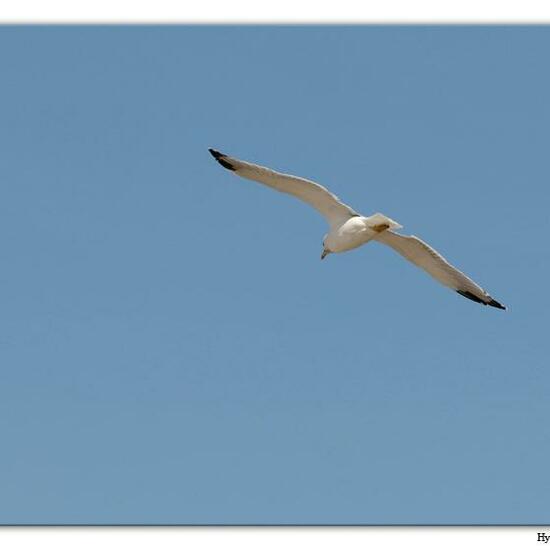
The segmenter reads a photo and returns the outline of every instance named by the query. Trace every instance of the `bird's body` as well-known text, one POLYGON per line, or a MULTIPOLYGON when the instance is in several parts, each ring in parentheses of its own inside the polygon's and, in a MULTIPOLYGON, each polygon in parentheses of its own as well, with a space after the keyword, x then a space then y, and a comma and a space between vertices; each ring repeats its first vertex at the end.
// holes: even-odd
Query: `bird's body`
POLYGON ((380 214, 374 214, 373 216, 367 217, 358 215, 352 217, 340 224, 336 224, 331 227, 323 242, 325 250, 329 253, 338 253, 347 251, 358 247, 377 237, 381 232, 390 228, 397 228, 401 226, 392 220, 380 214))
POLYGON ((234 172, 239 176, 256 181, 284 193, 290 194, 314 207, 327 219, 330 229, 323 241, 322 259, 331 253, 339 253, 351 250, 373 240, 389 246, 405 258, 424 270, 441 283, 473 301, 501 309, 506 309, 503 305, 496 301, 482 288, 451 264, 431 247, 417 237, 402 235, 395 232, 401 225, 385 215, 377 213, 367 217, 363 216, 342 202, 323 186, 309 180, 276 172, 267 168, 230 157, 212 149, 208 149, 214 158, 225 168, 234 172))
POLYGON ((336 253, 348 251, 358 247, 366 243, 373 238, 376 234, 374 230, 370 228, 367 219, 362 216, 355 216, 343 222, 341 225, 332 226, 330 231, 323 240, 324 249, 329 253, 336 253))

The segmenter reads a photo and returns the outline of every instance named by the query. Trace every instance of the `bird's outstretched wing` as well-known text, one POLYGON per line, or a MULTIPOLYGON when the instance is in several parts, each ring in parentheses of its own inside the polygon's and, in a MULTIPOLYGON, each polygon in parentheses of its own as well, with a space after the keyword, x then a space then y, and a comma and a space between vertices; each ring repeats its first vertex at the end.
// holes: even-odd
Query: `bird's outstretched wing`
POLYGON ((503 305, 496 301, 483 289, 463 273, 450 264, 444 257, 420 239, 414 236, 405 236, 389 230, 377 235, 376 240, 391 247, 408 260, 424 270, 445 286, 449 287, 465 297, 479 303, 502 309, 507 309, 503 305))
POLYGON ((225 168, 234 172, 241 177, 259 182, 278 191, 292 195, 309 204, 321 213, 328 221, 330 225, 337 225, 350 218, 359 214, 342 202, 333 194, 324 187, 314 182, 298 177, 277 172, 265 167, 246 162, 223 154, 213 149, 208 149, 213 157, 225 168))

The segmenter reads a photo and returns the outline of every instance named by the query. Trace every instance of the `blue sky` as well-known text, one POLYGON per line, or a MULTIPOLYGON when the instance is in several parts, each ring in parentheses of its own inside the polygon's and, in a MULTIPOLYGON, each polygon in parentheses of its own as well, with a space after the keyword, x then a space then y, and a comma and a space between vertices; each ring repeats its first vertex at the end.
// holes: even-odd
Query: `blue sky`
POLYGON ((0 523, 430 523, 548 523, 549 402, 549 168, 548 158, 550 29, 543 27, 1 27, 0 148, 0 361, 0 523), (427 241, 510 308, 505 312, 464 300, 377 243, 320 261, 325 221, 307 206, 222 170, 207 153, 209 147, 321 182, 362 213, 384 212, 427 241))

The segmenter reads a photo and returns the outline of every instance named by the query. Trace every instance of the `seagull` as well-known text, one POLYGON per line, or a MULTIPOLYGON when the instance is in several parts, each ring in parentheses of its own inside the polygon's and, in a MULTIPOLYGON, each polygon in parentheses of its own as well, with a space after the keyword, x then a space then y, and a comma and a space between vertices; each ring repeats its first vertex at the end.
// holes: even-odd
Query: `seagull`
POLYGON ((365 217, 344 203, 327 189, 319 184, 303 178, 277 172, 265 167, 237 159, 210 148, 209 152, 221 166, 241 177, 261 183, 278 191, 289 194, 307 203, 321 213, 326 219, 330 227, 329 233, 324 238, 321 259, 332 253, 339 253, 354 249, 372 240, 377 241, 392 248, 406 259, 421 268, 438 281, 464 297, 481 304, 505 310, 507 308, 494 299, 482 288, 471 279, 448 262, 442 255, 416 236, 403 235, 394 231, 403 227, 397 222, 380 213, 365 217))

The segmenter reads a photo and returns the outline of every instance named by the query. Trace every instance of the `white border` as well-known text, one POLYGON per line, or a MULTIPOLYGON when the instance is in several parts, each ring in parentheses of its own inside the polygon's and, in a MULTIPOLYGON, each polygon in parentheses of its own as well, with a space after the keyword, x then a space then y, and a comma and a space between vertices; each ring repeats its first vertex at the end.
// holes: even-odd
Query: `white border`
POLYGON ((183 23, 324 23, 432 23, 436 22, 449 23, 541 23, 550 20, 550 3, 546 0, 383 0, 374 1, 370 0, 271 0, 267 1, 255 0, 117 0, 18 0, 14 2, 4 2, 0 10, 0 21, 8 23, 72 23, 76 22, 95 23, 183 23))
MULTIPOLYGON (((167 23, 288 23, 356 23, 481 23, 506 24, 550 22, 550 2, 541 0, 510 1, 464 0, 455 3, 439 0, 387 0, 379 2, 360 2, 356 0, 326 1, 280 0, 272 2, 245 0, 203 0, 199 1, 167 0, 144 1, 98 0, 88 2, 69 0, 19 0, 0 7, 0 22, 20 24, 29 23, 45 24, 56 23, 130 23, 134 24, 167 23)), ((0 547, 14 550, 30 548, 91 550, 117 548, 148 549, 155 546, 168 550, 184 548, 265 549, 313 548, 320 550, 343 546, 350 550, 372 548, 383 550, 390 548, 461 549, 468 546, 489 548, 510 549, 540 547, 542 543, 537 541, 537 533, 542 532, 550 535, 550 527, 417 527, 295 528, 146 528, 38 527, 32 528, 2 527, 0 531, 0 547)))
POLYGON ((343 548, 350 550, 409 548, 456 550, 467 548, 497 548, 501 550, 530 548, 535 547, 544 548, 544 543, 537 541, 539 531, 550 535, 550 529, 541 527, 453 527, 398 527, 342 528, 272 527, 260 528, 228 527, 208 528, 200 527, 178 528, 117 527, 77 528, 42 527, 38 528, 0 528, 0 546, 12 550, 32 548, 63 550, 98 550, 130 548, 134 550, 157 548, 167 550, 223 548, 223 550, 269 550, 313 548, 317 550, 343 548))

